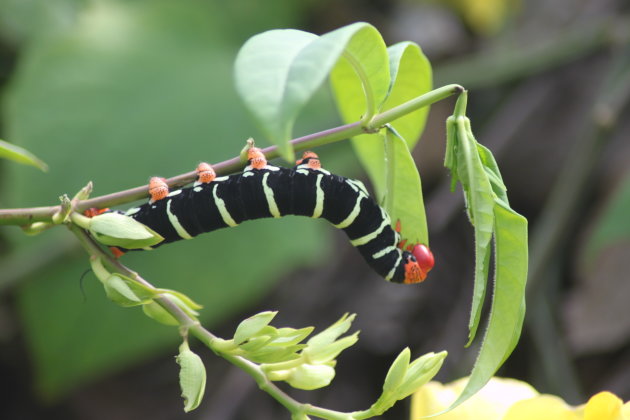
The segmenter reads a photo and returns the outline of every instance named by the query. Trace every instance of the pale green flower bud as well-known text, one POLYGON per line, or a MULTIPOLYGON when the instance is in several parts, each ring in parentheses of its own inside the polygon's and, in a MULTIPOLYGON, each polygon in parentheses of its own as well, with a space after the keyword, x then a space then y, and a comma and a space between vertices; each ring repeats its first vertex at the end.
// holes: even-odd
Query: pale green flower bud
POLYGON ((329 385, 335 375, 335 371, 333 367, 326 365, 319 365, 303 364, 291 370, 291 373, 286 380, 292 387, 300 389, 309 390, 317 389, 329 385))

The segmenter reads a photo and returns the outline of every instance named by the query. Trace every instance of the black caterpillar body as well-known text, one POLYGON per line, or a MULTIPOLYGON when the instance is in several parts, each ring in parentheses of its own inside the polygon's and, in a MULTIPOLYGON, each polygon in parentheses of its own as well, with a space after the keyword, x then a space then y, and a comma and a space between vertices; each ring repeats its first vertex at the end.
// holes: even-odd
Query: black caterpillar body
POLYGON ((200 180, 190 187, 168 192, 165 182, 158 178, 152 179, 152 201, 141 206, 129 209, 125 214, 146 225, 160 234, 165 240, 154 247, 182 239, 190 239, 202 233, 238 225, 247 220, 295 215, 325 219, 338 228, 343 229, 352 243, 371 267, 386 280, 399 283, 416 283, 424 280, 433 263, 433 257, 424 245, 416 245, 423 248, 419 255, 420 265, 414 255, 416 248, 411 252, 399 248, 400 236, 391 226, 390 217, 370 196, 361 182, 333 174, 321 168, 316 154, 308 151, 293 169, 269 165, 259 149, 253 148, 249 151, 250 165, 241 173, 216 178, 209 164, 200 169, 200 180), (210 176, 204 178, 201 173, 210 170, 210 176), (430 265, 423 255, 430 254, 430 265))

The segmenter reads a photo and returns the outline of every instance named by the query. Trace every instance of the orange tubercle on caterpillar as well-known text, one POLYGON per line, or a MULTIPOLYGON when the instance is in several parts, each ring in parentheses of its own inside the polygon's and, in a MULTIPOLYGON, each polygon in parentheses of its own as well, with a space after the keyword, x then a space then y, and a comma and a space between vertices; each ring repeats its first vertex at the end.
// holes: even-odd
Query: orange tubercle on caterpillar
POLYGON ((247 153, 248 160, 250 164, 253 169, 264 169, 267 164, 267 161, 265 156, 259 148, 255 147, 251 147, 247 153))
POLYGON ((115 258, 117 259, 121 257, 126 253, 116 247, 113 246, 109 248, 115 258))
POLYGON ((197 167, 198 181, 202 183, 209 183, 213 181, 216 177, 216 173, 211 165, 205 162, 201 162, 197 167))
POLYGON ((310 169, 321 169, 321 162, 317 154, 311 151, 304 151, 302 159, 296 161, 297 166, 298 165, 306 163, 310 169))
POLYGON ((158 177, 151 177, 149 184, 149 193, 151 197, 151 202, 159 201, 159 200, 163 199, 168 195, 169 191, 168 186, 164 178, 158 177))
POLYGON ((98 215, 102 214, 110 210, 109 209, 109 208, 100 209, 96 208, 89 208, 84 211, 83 214, 84 215, 91 218, 98 215))

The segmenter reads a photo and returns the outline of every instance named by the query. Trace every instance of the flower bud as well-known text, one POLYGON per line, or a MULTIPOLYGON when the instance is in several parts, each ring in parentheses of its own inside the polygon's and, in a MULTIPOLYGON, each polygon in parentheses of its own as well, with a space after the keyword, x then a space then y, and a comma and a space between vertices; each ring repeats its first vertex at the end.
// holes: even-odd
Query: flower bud
POLYGON ((335 375, 335 371, 333 367, 326 365, 318 365, 304 364, 291 370, 291 373, 286 380, 292 387, 307 390, 311 390, 321 388, 330 384, 335 375))

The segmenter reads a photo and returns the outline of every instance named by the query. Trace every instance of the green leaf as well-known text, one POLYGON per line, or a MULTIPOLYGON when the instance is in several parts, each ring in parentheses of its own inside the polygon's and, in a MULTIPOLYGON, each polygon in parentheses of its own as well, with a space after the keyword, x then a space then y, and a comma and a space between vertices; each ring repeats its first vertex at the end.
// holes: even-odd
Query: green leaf
POLYGON ((150 318, 164 325, 171 326, 176 326, 180 323, 169 313, 161 306, 155 302, 150 302, 142 306, 143 312, 150 318))
POLYGON ((453 179, 462 182, 469 217, 475 231, 475 278, 470 324, 469 344, 474 337, 478 326, 485 294, 490 254, 490 240, 494 234, 495 276, 490 316, 479 354, 465 388, 449 409, 456 407, 484 386, 511 353, 519 340, 525 309, 525 289, 528 261, 527 220, 509 208, 506 192, 498 167, 490 151, 477 143, 472 133, 469 120, 465 117, 466 95, 464 91, 457 100, 454 115, 447 120, 447 149, 445 164, 451 171, 453 179))
POLYGON ((316 352, 334 342, 341 335, 348 331, 356 315, 346 313, 341 318, 328 328, 312 337, 307 342, 308 350, 316 353, 316 352))
POLYGON ((256 351, 248 352, 244 357, 256 363, 279 363, 297 359, 299 358, 298 352, 304 348, 304 345, 291 345, 286 347, 266 346, 256 351))
MULTIPOLYGON (((493 155, 489 149, 475 141, 478 153, 491 186, 494 194, 500 200, 507 206, 509 206, 509 202, 507 194, 507 188, 504 183, 497 163, 493 155)), ((467 120, 467 129, 469 138, 475 139, 470 126, 470 122, 467 120)))
MULTIPOLYGON (((383 112, 431 90, 432 86, 430 64, 417 45, 407 42, 392 45, 387 49, 388 57, 390 78, 388 92, 386 99, 379 107, 379 112, 383 112)), ((359 78, 348 63, 341 61, 335 68, 331 76, 331 82, 337 105, 344 121, 348 123, 356 121, 365 113, 366 104, 362 86, 359 78)), ((386 190, 385 148, 382 135, 377 133, 360 135, 353 138, 352 143, 356 153, 374 186, 378 201, 382 201, 386 190)), ((428 107, 415 111, 392 122, 392 126, 397 130, 406 141, 409 149, 413 149, 423 130, 428 112, 428 107)))
POLYGON ((525 311, 525 292, 528 263, 527 230, 527 220, 498 201, 494 207, 495 231, 495 254, 496 268, 491 311, 488 324, 478 357, 467 384, 463 391, 449 409, 454 408, 473 395, 485 385, 511 353, 516 345, 519 338, 525 311))
POLYGON ((292 80, 300 78, 293 69, 301 51, 318 37, 313 34, 288 28, 287 30, 272 30, 256 35, 248 40, 239 51, 235 64, 235 78, 237 90, 264 133, 272 143, 277 145, 286 160, 292 160, 292 149, 288 143, 294 120, 299 110, 308 100, 318 86, 306 87, 292 80), (296 87, 304 87, 305 92, 295 92, 296 87))
POLYGON ((189 412, 198 407, 202 400, 204 395, 206 383, 206 372, 203 362, 199 356, 190 350, 186 341, 180 346, 178 356, 176 356, 176 361, 180 366, 179 379, 185 406, 183 411, 189 412))
POLYGON ((455 131, 454 155, 456 160, 457 176, 463 187, 469 218, 474 227, 475 245, 475 276, 471 314, 469 324, 469 345, 475 337, 481 316, 481 312, 486 291, 486 285, 488 277, 491 240, 493 232, 494 220, 493 212, 494 202, 494 194, 483 165, 479 156, 476 141, 468 135, 466 124, 468 119, 462 115, 449 121, 456 126, 455 131))
POLYGON ((389 128, 385 135, 387 168, 386 172, 387 190, 385 197, 385 208, 394 223, 399 220, 402 228, 401 233, 402 238, 408 240, 410 245, 420 243, 429 246, 428 230, 420 176, 416 165, 404 140, 395 133, 391 133, 389 128))
POLYGON ((254 353, 266 346, 272 339, 272 337, 267 335, 252 337, 245 342, 239 345, 240 349, 246 352, 254 353))
POLYGON ((346 122, 354 122, 371 117, 380 109, 390 89, 390 69, 386 46, 381 36, 376 29, 367 24, 358 23, 345 28, 361 28, 362 32, 357 34, 345 52, 341 60, 337 61, 330 74, 330 78, 333 91, 340 113, 346 122))
POLYGON ((257 314, 242 321, 236 329, 233 339, 234 343, 238 345, 241 344, 250 338, 256 335, 266 326, 267 326, 276 315, 278 311, 265 311, 257 314))
MULTIPOLYGON (((432 71, 430 63, 417 44, 410 42, 401 42, 388 47, 391 79, 390 89, 386 100, 379 111, 385 111, 426 93, 432 90, 432 71)), ((424 129, 429 111, 429 107, 424 107, 395 120, 391 124, 395 129, 406 141, 411 151, 418 141, 424 129)))
POLYGON ((103 283, 107 297, 114 302, 124 307, 136 306, 150 302, 153 297, 157 294, 157 291, 147 287, 137 282, 130 278, 117 274, 112 274, 103 283))
POLYGON ((15 145, 2 140, 0 140, 0 158, 5 158, 20 163, 33 166, 45 172, 48 172, 48 165, 27 150, 15 145))
POLYGON ((160 243, 164 238, 148 227, 128 216, 118 213, 111 212, 98 215, 91 218, 89 230, 92 235, 100 242, 109 246, 118 246, 129 249, 135 249, 148 247, 160 243))
POLYGON ((293 30, 273 30, 251 37, 240 50, 236 62, 235 73, 237 90, 256 119, 266 136, 279 147, 281 155, 288 161, 294 161, 293 152, 288 141, 291 137, 293 125, 301 108, 306 104, 323 82, 342 55, 362 74, 365 92, 369 104, 367 113, 373 114, 387 94, 389 77, 386 62, 385 46, 379 33, 374 27, 366 23, 355 23, 318 37, 309 33, 293 30))
POLYGON ((203 306, 194 301, 186 295, 178 291, 170 289, 159 288, 155 290, 161 294, 167 295, 168 296, 172 296, 178 299, 189 308, 193 310, 199 310, 203 308, 203 306))
POLYGON ((314 348, 310 346, 307 347, 304 352, 309 362, 320 364, 333 361, 342 351, 355 344, 358 340, 358 332, 356 332, 351 335, 344 337, 329 344, 323 347, 318 346, 314 348))
MULTIPOLYGON (((179 323, 169 312, 156 302, 152 301, 143 305, 143 310, 146 315, 155 320, 165 325, 179 325, 179 323)), ((167 292, 163 295, 170 300, 189 316, 194 319, 200 314, 187 305, 185 301, 182 300, 177 296, 167 292)))
POLYGON ((269 345, 278 346, 284 346, 296 344, 304 340, 307 336, 311 334, 315 327, 306 327, 299 329, 287 328, 283 328, 277 329, 277 336, 273 338, 269 345))
POLYGON ((410 350, 407 346, 397 357, 389 369, 384 382, 383 389, 384 392, 390 392, 396 389, 402 383, 410 361, 410 350))
POLYGON ((446 146, 444 162, 444 166, 449 170, 451 177, 451 192, 455 191, 456 186, 459 179, 457 175, 458 173, 456 154, 457 146, 457 126, 455 116, 449 116, 446 122, 446 146))

